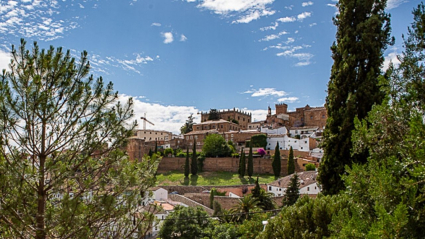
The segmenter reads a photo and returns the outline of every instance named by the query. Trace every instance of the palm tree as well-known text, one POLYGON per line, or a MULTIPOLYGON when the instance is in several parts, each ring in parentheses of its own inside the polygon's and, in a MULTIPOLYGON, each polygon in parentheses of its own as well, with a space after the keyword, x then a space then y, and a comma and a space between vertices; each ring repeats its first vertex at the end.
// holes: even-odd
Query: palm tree
POLYGON ((249 219, 249 215, 250 211, 257 209, 258 209, 258 201, 250 195, 247 195, 242 198, 240 198, 238 203, 231 209, 231 212, 234 214, 240 214, 238 215, 237 215, 236 220, 241 222, 246 219, 249 219))

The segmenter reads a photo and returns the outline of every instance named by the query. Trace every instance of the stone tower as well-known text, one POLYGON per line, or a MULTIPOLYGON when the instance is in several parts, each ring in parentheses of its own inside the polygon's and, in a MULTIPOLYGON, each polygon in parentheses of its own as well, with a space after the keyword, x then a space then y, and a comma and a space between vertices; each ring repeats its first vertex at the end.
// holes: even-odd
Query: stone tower
POLYGON ((287 114, 287 111, 288 105, 284 103, 280 103, 282 104, 277 104, 275 105, 276 111, 276 115, 283 114, 287 114))

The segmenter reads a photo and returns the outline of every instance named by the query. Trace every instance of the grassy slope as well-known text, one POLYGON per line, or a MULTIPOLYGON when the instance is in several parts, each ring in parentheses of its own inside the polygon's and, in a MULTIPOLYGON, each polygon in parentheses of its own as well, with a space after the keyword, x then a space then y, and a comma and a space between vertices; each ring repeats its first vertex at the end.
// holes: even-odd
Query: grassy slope
MULTIPOLYGON (((173 185, 181 185, 204 186, 211 185, 224 186, 231 185, 252 184, 255 182, 257 175, 253 175, 253 178, 249 179, 247 175, 243 178, 239 178, 239 176, 237 173, 225 172, 203 172, 196 176, 189 176, 189 178, 185 179, 184 174, 176 171, 172 171, 164 174, 157 174, 157 185, 162 185, 166 186, 173 185)), ((275 180, 273 175, 259 175, 259 184, 269 183, 275 180)))

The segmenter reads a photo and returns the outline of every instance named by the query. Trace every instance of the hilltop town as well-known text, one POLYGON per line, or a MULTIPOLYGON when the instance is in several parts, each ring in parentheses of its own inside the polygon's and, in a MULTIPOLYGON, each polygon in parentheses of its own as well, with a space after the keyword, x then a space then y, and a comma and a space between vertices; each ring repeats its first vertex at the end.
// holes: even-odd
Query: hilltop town
MULTIPOLYGON (((318 168, 323 152, 319 145, 327 118, 326 108, 305 106, 290 112, 286 103, 275 104, 275 114, 272 114, 272 109, 268 107, 268 113, 264 116, 264 120, 253 122, 251 113, 236 109, 220 110, 213 109, 208 112, 201 112, 201 122, 195 124, 190 116, 187 123, 182 128, 183 134, 178 135, 162 130, 146 129, 146 122, 143 123, 145 129, 136 129, 130 140, 126 150, 131 160, 139 160, 145 155, 151 155, 156 152, 162 155, 158 168, 158 173, 183 172, 186 162, 184 153, 188 149, 195 150, 202 159, 202 172, 207 173, 222 172, 239 173, 240 152, 248 154, 250 141, 261 134, 265 140, 264 145, 253 148, 255 155, 253 159, 253 175, 273 174, 273 158, 276 153, 276 146, 279 145, 280 165, 280 176, 273 181, 258 185, 266 192, 270 194, 275 204, 281 206, 286 190, 290 185, 291 177, 288 173, 288 159, 291 149, 294 155, 295 169, 299 178, 299 194, 314 197, 320 192, 320 188, 316 181, 317 172, 314 168, 318 168), (206 138, 212 135, 218 135, 228 144, 232 145, 233 151, 231 155, 216 157, 205 157, 203 150, 206 138), (313 166, 313 171, 305 171, 308 164, 313 166), (257 153, 261 149, 265 150, 263 156, 257 153)), ((155 204, 163 209, 154 214, 161 220, 148 234, 155 237, 159 231, 163 221, 177 206, 202 207, 210 215, 214 215, 214 209, 210 202, 211 190, 219 191, 220 196, 214 196, 214 200, 225 210, 231 210, 245 196, 250 195, 255 186, 247 180, 248 184, 232 185, 205 185, 199 186, 179 184, 171 185, 159 183, 156 187, 150 188, 152 196, 145 199, 144 205, 155 204)))

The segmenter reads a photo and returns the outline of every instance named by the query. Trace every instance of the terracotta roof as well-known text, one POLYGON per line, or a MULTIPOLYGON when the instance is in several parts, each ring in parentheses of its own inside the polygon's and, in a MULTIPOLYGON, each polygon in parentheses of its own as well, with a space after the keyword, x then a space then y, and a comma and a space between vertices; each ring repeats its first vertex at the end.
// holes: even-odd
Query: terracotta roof
POLYGON ((320 127, 316 126, 305 126, 301 127, 293 127, 289 128, 292 130, 296 130, 301 129, 299 130, 304 129, 316 129, 316 130, 320 127))
POLYGON ((192 131, 186 134, 185 135, 185 136, 188 135, 205 134, 208 133, 218 133, 220 132, 216 129, 213 129, 209 130, 204 130, 192 131))
POLYGON ((235 124, 236 123, 230 122, 229 121, 222 119, 218 119, 220 120, 210 120, 206 121, 196 124, 194 124, 194 126, 199 125, 206 125, 210 124, 223 123, 231 123, 235 124))
MULTIPOLYGON (((315 171, 304 171, 306 172, 301 172, 297 173, 299 178, 300 184, 299 188, 302 188, 309 185, 318 182, 316 181, 317 175, 318 173, 315 171)), ((277 180, 273 182, 268 184, 268 185, 282 188, 286 188, 289 186, 291 177, 292 177, 292 173, 291 175, 286 176, 277 180)))

